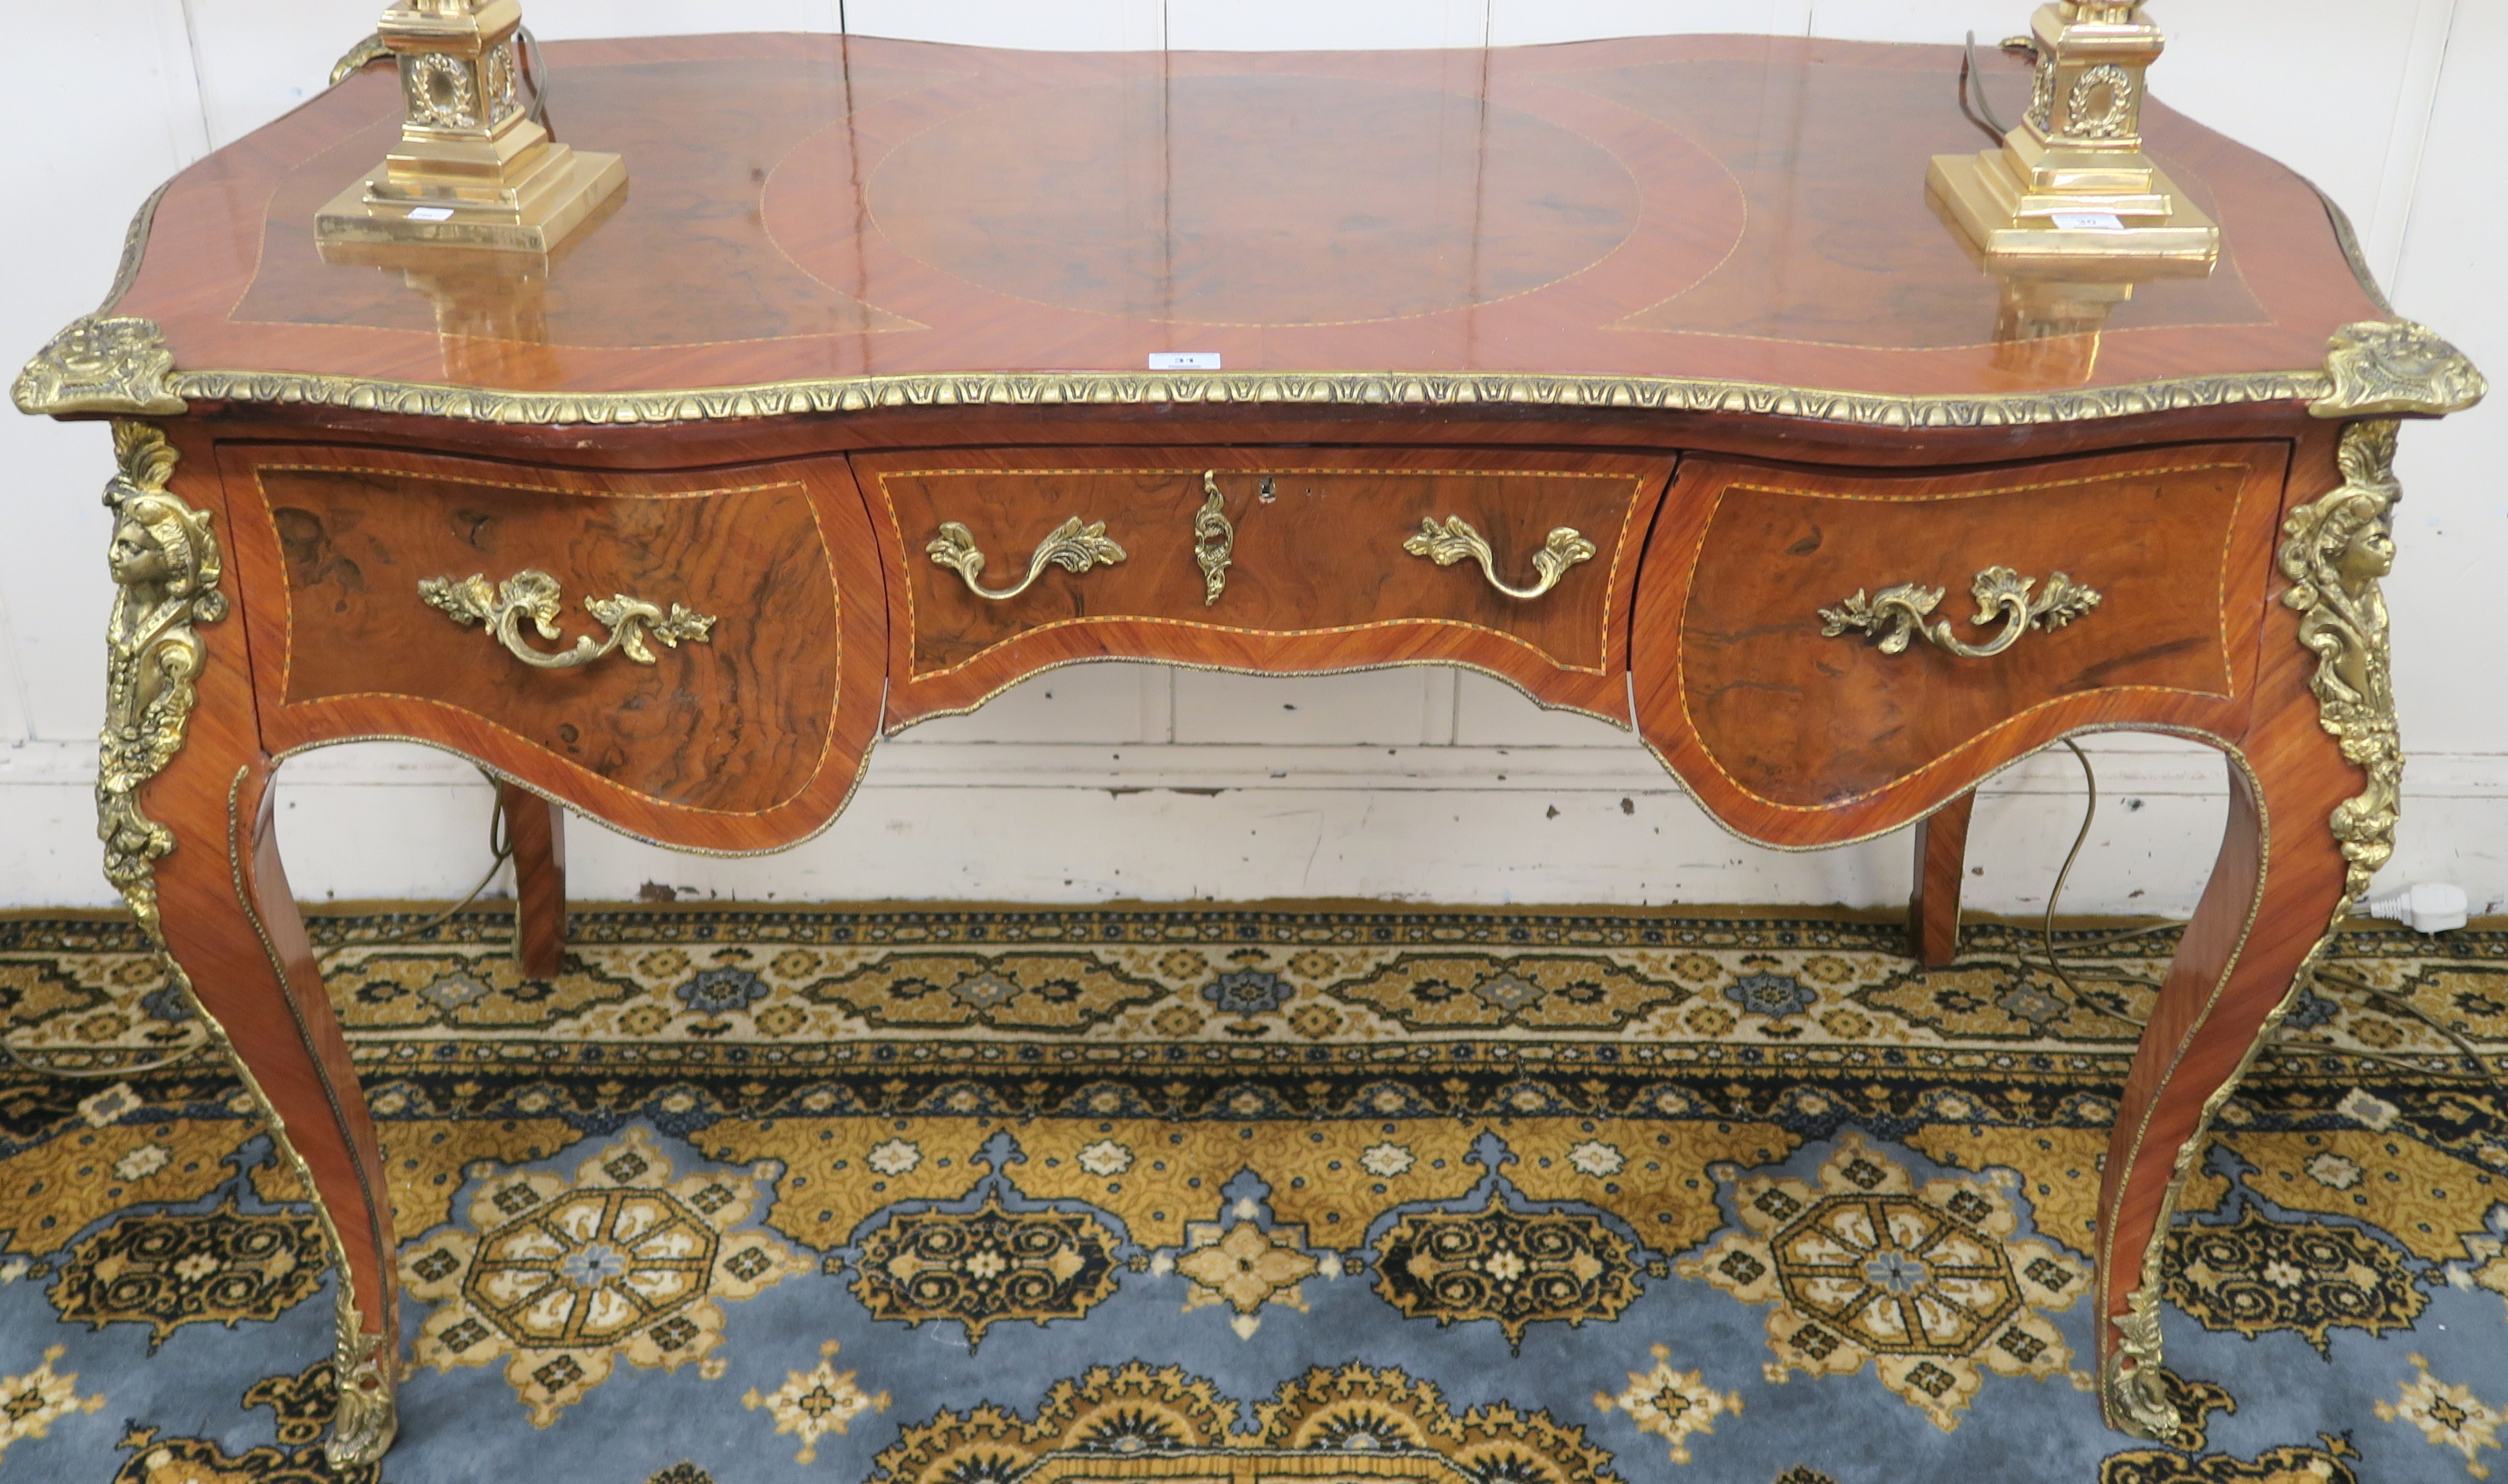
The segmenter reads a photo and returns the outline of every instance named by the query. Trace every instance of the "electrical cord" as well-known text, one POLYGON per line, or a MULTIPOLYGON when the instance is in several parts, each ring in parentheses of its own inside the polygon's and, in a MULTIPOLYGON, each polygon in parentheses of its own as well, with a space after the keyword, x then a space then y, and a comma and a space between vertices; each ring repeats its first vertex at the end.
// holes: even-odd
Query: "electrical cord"
MULTIPOLYGON (((2099 803, 2095 769, 2086 753, 2069 738, 2061 740, 2083 768, 2085 787, 2084 816, 2050 889, 2041 925, 2041 941, 2045 965, 2078 1003, 2141 1029, 2147 1024, 2123 1012, 2123 1006, 2100 1006, 2088 996, 2063 967, 2054 943, 2052 924, 2064 887, 2093 827, 2099 803)), ((2117 933, 2076 947, 2082 949, 2121 942, 2170 929, 2178 924, 2169 923, 2117 933)), ((2121 982, 2158 985, 2135 977, 2121 982)))
MULTIPOLYGON (((2084 818, 2058 871, 2041 919, 2039 952, 2034 960, 2028 952, 2016 949, 2010 955, 2015 971, 2041 964, 2081 1008, 2142 1030, 2147 1022, 2134 1016, 2121 1003, 2105 1003, 2075 981, 2065 967, 2054 942, 2053 923, 2064 888, 2094 826, 2098 806, 2098 788, 2094 766, 2084 751, 2069 738, 2060 740, 2083 768, 2086 795, 2084 818)), ((2183 924, 2165 922, 2098 936, 2071 946, 2075 953, 2178 930, 2183 924)), ((2157 990, 2160 982, 2142 976, 2117 975, 2116 983, 2139 985, 2157 990)))
MULTIPOLYGON (((2477 1048, 2454 1028, 2434 1018, 2405 996, 2374 985, 2356 975, 2320 965, 2315 972, 2314 981, 2346 990, 2421 1022, 2455 1046, 2478 1079, 2493 1080, 2497 1075, 2477 1048)), ((2328 1054, 2365 1057, 2425 1072, 2430 1069, 2408 1059, 2373 1051, 2343 1050, 2318 1043, 2282 1039, 2271 1050, 2276 1059, 2286 1053, 2294 1056, 2305 1055, 2308 1046, 2320 1046, 2328 1054)))
POLYGON ((1962 114, 1996 142, 2001 142, 2009 131, 1994 112, 1979 81, 1974 81, 1975 69, 1974 32, 1968 32, 1959 76, 1957 93, 1962 114))
POLYGON ((517 27, 517 57, 532 95, 528 111, 529 118, 549 131, 550 139, 555 140, 554 130, 547 121, 547 74, 539 44, 534 34, 527 26, 517 27))
MULTIPOLYGON (((2052 926, 2061 895, 2094 825, 2098 805, 2098 785, 2094 766, 2085 751, 2068 738, 2061 740, 2083 768, 2085 791, 2084 816, 2051 887, 2041 923, 2040 961, 2078 1005, 2142 1030, 2148 1023, 2129 1014, 2121 1003, 2105 1004, 2083 989, 2067 971, 2056 949, 2052 926)), ((2496 1074, 2481 1053, 2458 1030, 2432 1017, 2405 996, 2379 987, 2354 974, 2320 963, 2311 974, 2310 983, 2346 990, 2417 1020, 2453 1043, 2478 1079, 2492 1080, 2496 1074)), ((2432 1068, 2410 1059, 2364 1048, 2342 1049, 2320 1043, 2295 1042, 2287 1032, 2278 1032, 2264 1052, 2274 1060, 2307 1054, 2305 1048, 2314 1044, 2330 1054, 2358 1058, 2427 1073, 2432 1068)), ((2162 923, 2095 937, 2070 946, 2075 954, 2183 928, 2181 923, 2162 923)), ((2162 982, 2145 976, 2118 974, 2112 982, 2159 990, 2162 982)), ((2013 953, 2014 968, 2026 967, 2031 960, 2025 953, 2013 953)))
POLYGON ((52 1065, 36 1060, 0 1038, 0 1055, 19 1069, 35 1075, 69 1080, 103 1080, 149 1074, 173 1068, 188 1060, 211 1042, 204 1030, 187 1044, 143 1067, 118 1066, 100 1068, 73 1068, 52 1065))
MULTIPOLYGON (((1966 32, 1965 47, 1957 89, 1957 96, 1962 114, 1999 144, 2010 131, 1995 112, 1984 90, 1975 59, 1974 32, 1966 32)), ((2000 44, 2000 50, 2029 56, 2034 60, 2038 54, 2036 43, 2031 36, 2025 34, 2006 37, 2000 44)))
POLYGON ((317 968, 327 975, 336 958, 351 949, 371 949, 404 944, 446 925, 475 902, 511 859, 513 849, 501 789, 498 788, 495 777, 482 768, 481 775, 490 784, 496 800, 490 822, 491 863, 476 884, 451 907, 417 924, 379 938, 337 945, 317 959, 317 968))
MULTIPOLYGON (((352 948, 369 949, 404 944, 443 926, 474 903, 510 860, 513 851, 501 790, 498 790, 490 823, 491 864, 476 884, 452 907, 419 923, 381 938, 338 945, 317 959, 317 971, 327 974, 338 956, 352 948)), ((31 1074, 73 1080, 98 1080, 149 1074, 176 1067, 211 1043, 204 1026, 189 1044, 142 1067, 121 1066, 102 1068, 71 1068, 39 1062, 0 1036, 0 1058, 31 1074)), ((494 786, 498 780, 483 769, 480 774, 494 786)))

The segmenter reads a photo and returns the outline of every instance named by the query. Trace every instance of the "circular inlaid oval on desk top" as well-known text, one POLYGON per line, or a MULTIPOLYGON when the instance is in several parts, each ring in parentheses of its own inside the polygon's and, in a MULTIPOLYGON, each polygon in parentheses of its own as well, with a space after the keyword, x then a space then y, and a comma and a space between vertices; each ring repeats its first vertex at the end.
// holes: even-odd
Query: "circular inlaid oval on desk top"
POLYGON ((1228 75, 1154 78, 1039 92, 963 114, 909 139, 881 161, 867 189, 871 221, 904 253, 960 278, 1023 300, 1096 314, 1202 324, 1310 325, 1415 317, 1514 298, 1590 268, 1626 240, 1640 214, 1641 188, 1620 162, 1595 142, 1532 114, 1455 92, 1317 76, 1228 75))

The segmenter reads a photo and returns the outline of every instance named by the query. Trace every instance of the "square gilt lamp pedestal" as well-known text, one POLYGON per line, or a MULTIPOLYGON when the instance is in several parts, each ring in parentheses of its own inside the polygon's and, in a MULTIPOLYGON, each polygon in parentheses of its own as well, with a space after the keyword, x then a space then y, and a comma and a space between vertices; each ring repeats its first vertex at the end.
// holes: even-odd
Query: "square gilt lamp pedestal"
POLYGON ((396 58, 405 108, 401 138, 377 170, 335 197, 317 215, 316 234, 321 244, 409 244, 546 254, 626 182, 625 167, 617 155, 576 151, 553 139, 539 109, 540 77, 523 75, 520 0, 400 0, 380 18, 378 40, 396 58))
POLYGON ((2220 231, 2142 151, 2140 121, 2147 68, 2163 48, 2163 36, 2135 0, 2055 0, 2037 9, 2029 40, 2036 55, 2032 101, 2022 123, 2009 131, 2000 150, 1933 158, 1927 189, 1994 268, 2022 263, 2174 263, 2204 270, 2218 257, 2220 231))

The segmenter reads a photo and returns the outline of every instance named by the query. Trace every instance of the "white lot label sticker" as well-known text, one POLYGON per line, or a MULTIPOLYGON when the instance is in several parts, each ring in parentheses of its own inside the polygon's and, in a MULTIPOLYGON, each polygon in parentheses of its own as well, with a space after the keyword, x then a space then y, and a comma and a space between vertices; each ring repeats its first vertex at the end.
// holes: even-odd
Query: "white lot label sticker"
POLYGON ((418 206, 410 209, 407 214, 408 219, 417 221, 435 222, 450 220, 455 214, 453 208, 438 206, 418 206))
POLYGON ((1219 352, 1156 352, 1148 355, 1148 369, 1155 371, 1216 371, 1222 369, 1222 358, 1219 352))
POLYGON ((2124 225, 2117 214, 2102 212, 2060 212, 2050 214, 2050 220, 2056 228, 2067 230, 2091 230, 2121 231, 2124 225))

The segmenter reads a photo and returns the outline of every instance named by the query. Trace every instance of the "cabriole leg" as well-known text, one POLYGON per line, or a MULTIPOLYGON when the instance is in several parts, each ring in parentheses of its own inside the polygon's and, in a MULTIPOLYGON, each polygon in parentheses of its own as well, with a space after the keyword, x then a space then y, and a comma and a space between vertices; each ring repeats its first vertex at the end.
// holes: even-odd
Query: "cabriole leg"
POLYGON ((2098 1261, 2102 1400, 2110 1426, 2166 1442, 2180 1427, 2160 1374, 2159 1294, 2167 1226, 2182 1183, 2201 1158, 2209 1123, 2331 941, 2331 932, 2391 851, 2402 768, 2389 678, 2385 609, 2377 583, 2392 563, 2387 513, 2397 492, 2390 474, 2395 423, 2373 419, 2345 428, 2339 451, 2342 485, 2289 516, 2279 556, 2282 617, 2268 624, 2255 707, 2256 721, 2231 761, 2230 821, 2219 860, 2159 994, 2128 1077, 2103 1175, 2098 1261))
POLYGON ((268 1121, 277 1145, 316 1199, 335 1269, 338 1407, 328 1453, 338 1465, 372 1462, 392 1440, 397 1356, 394 1245, 381 1158, 367 1109, 280 865, 271 825, 271 762, 261 751, 239 629, 228 618, 210 487, 174 489, 176 452, 154 426, 121 421, 113 430, 121 470, 106 490, 117 520, 109 560, 118 594, 109 631, 107 717, 101 740, 97 796, 106 872, 165 954, 167 972, 208 1023, 268 1121))
POLYGON ((535 979, 551 979, 563 971, 567 934, 564 824, 564 808, 518 786, 499 782, 498 788, 511 849, 515 887, 517 958, 525 974, 535 979))
POLYGON ((1915 826, 1914 890, 1910 902, 1911 948, 1921 964, 1929 968, 1949 965, 1958 956, 1966 845, 1976 795, 1972 791, 1955 798, 1915 826))

